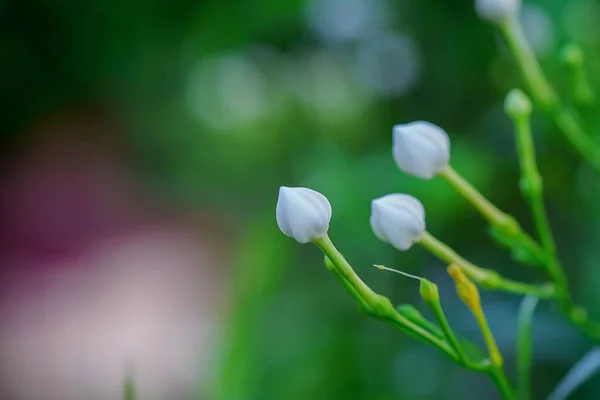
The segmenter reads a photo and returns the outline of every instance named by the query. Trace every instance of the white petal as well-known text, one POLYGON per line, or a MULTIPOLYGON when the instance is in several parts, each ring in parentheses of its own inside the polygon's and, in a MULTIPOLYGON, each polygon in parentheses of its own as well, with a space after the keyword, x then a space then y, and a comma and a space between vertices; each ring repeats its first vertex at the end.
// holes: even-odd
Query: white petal
POLYGON ((408 250, 425 230, 425 215, 423 206, 417 199, 412 196, 403 194, 392 194, 373 200, 372 205, 371 225, 374 233, 381 240, 391 244, 398 249, 403 251, 408 250))
POLYGON ((276 217, 279 228, 286 235, 295 239, 300 243, 306 243, 320 238, 326 235, 331 218, 332 212, 331 206, 327 198, 320 193, 308 188, 300 188, 282 187, 280 188, 276 211, 276 217))
POLYGON ((450 143, 448 135, 444 130, 437 126, 428 122, 422 121, 417 121, 412 123, 396 125, 393 130, 393 153, 394 159, 398 167, 406 173, 424 179, 431 179, 449 165, 450 155, 450 143))

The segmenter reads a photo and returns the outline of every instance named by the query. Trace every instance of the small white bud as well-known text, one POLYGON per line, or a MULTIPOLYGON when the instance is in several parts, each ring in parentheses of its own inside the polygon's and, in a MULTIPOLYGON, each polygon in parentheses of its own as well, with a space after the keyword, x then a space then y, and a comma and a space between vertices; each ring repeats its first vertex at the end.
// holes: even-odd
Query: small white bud
POLYGON ((294 239, 300 243, 307 243, 323 237, 327 234, 332 213, 331 205, 326 197, 320 193, 311 189, 299 187, 295 188, 289 187, 280 187, 276 210, 276 219, 280 230, 286 235, 294 239))
POLYGON ((496 23, 501 22, 517 15, 521 5, 521 0, 475 0, 475 5, 476 11, 480 18, 496 23))
POLYGON ((512 89, 506 97, 504 106, 505 108, 505 112, 513 119, 519 119, 525 117, 525 118, 530 116, 532 111, 532 105, 530 100, 525 93, 518 89, 512 89))
POLYGON ((418 121, 406 124, 400 124, 393 127, 393 156, 396 163, 399 168, 406 173, 424 179, 431 179, 448 166, 450 158, 450 141, 446 132, 438 126, 428 122, 422 121, 418 121))
POLYGON ((372 201, 372 206, 370 223, 373 231, 378 238, 384 242, 389 243, 399 250, 404 251, 409 249, 425 230, 425 215, 424 208, 420 201, 412 196, 404 194, 390 194, 372 201))

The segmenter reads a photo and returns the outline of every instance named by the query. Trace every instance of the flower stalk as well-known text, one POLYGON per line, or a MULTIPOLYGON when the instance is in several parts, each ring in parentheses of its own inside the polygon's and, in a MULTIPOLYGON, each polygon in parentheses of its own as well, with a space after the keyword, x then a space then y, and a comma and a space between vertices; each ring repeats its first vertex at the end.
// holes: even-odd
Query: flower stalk
POLYGON ((574 103, 579 106, 589 106, 593 104, 595 99, 595 95, 587 77, 584 67, 584 53, 580 46, 574 43, 570 43, 563 48, 560 53, 560 57, 568 72, 570 82, 571 96, 574 103))
POLYGON ((434 283, 421 277, 420 288, 420 293, 422 298, 428 306, 434 315, 435 318, 443 332, 447 341, 453 348, 457 354, 460 362, 464 365, 469 364, 469 361, 456 336, 450 326, 441 305, 438 286, 434 283))
POLYGON ((487 289, 492 290, 499 290, 522 295, 533 294, 546 299, 553 298, 555 294, 554 285, 550 284, 537 285, 524 283, 507 279, 503 277, 495 271, 483 268, 473 264, 463 258, 451 248, 440 241, 428 232, 424 232, 420 237, 418 243, 446 264, 457 264, 468 277, 487 289))
POLYGON ((494 205, 473 186, 450 166, 441 171, 440 176, 458 193, 469 203, 489 222, 492 227, 492 231, 501 242, 513 250, 513 254, 522 254, 526 252, 528 259, 530 265, 544 265, 546 257, 543 250, 532 237, 527 234, 513 217, 501 211, 494 205))
POLYGON ((455 282, 457 292, 462 301, 467 305, 477 322, 483 335, 493 365, 498 368, 502 368, 503 362, 502 356, 498 348, 482 308, 479 292, 475 284, 469 279, 458 265, 453 264, 448 267, 448 272, 455 282))
MULTIPOLYGON (((528 400, 530 393, 532 340, 531 335, 532 315, 538 298, 556 300, 566 318, 593 339, 600 341, 600 324, 590 319, 585 309, 573 304, 566 275, 559 259, 544 200, 542 178, 538 169, 531 129, 532 101, 520 90, 512 90, 506 98, 505 109, 513 121, 521 173, 519 187, 532 213, 537 240, 526 232, 512 216, 500 210, 450 166, 450 139, 443 129, 429 122, 419 121, 394 126, 392 155, 398 168, 407 174, 426 180, 440 176, 489 222, 492 234, 501 244, 510 249, 514 259, 521 263, 541 267, 546 271, 550 281, 542 284, 530 284, 509 279, 492 270, 471 263, 426 230, 424 207, 419 200, 407 194, 391 194, 372 200, 370 225, 378 238, 401 251, 406 251, 417 243, 448 265, 448 272, 455 282, 457 293, 476 319, 486 344, 489 359, 482 354, 475 362, 466 355, 467 344, 458 340, 443 311, 437 285, 429 280, 381 266, 375 267, 396 272, 420 280, 420 295, 434 315, 437 324, 428 320, 412 305, 406 304, 395 308, 388 298, 374 291, 359 276, 327 236, 332 213, 329 201, 321 194, 310 189, 285 187, 280 189, 276 213, 277 223, 283 233, 301 243, 315 243, 325 255, 325 265, 356 301, 361 311, 437 348, 457 364, 491 377, 504 400, 528 400), (528 296, 522 304, 519 320, 517 367, 519 379, 516 394, 503 370, 504 362, 486 318, 477 287, 528 296)), ((475 0, 476 12, 497 27, 518 67, 529 93, 537 106, 547 113, 572 147, 600 174, 600 148, 586 133, 577 110, 564 104, 546 77, 518 21, 521 0, 475 0)), ((595 96, 583 68, 583 51, 576 45, 570 44, 561 51, 561 60, 568 70, 571 84, 571 105, 583 107, 593 104, 595 96)))
POLYGON ((348 284, 353 290, 349 291, 364 309, 367 314, 371 316, 382 320, 402 330, 410 335, 423 341, 439 349, 454 361, 458 360, 458 356, 446 341, 441 339, 412 321, 401 315, 392 305, 390 301, 387 297, 377 294, 358 276, 346 259, 342 256, 328 236, 315 240, 314 242, 331 262, 337 271, 336 276, 345 281, 341 282, 348 288, 348 284))
POLYGON ((556 253, 555 242, 551 230, 543 198, 543 182, 537 166, 534 145, 532 136, 530 119, 531 113, 531 103, 524 93, 515 89, 508 94, 505 104, 506 111, 513 121, 516 135, 517 151, 521 172, 520 189, 527 201, 531 210, 538 235, 547 259, 546 265, 548 272, 556 285, 557 295, 563 306, 569 308, 571 304, 567 279, 556 253))
POLYGON ((528 88, 530 93, 539 106, 549 115, 571 145, 580 155, 588 163, 600 174, 600 148, 586 133, 574 112, 563 105, 545 76, 529 44, 526 39, 521 26, 517 19, 513 17, 497 24, 498 29, 504 39, 509 51, 514 59, 528 88))

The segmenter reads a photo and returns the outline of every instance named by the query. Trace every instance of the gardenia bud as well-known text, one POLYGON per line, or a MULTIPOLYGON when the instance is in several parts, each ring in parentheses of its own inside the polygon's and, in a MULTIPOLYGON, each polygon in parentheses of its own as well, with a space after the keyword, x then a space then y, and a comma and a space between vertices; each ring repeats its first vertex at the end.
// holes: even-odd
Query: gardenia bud
POLYGON ((521 5, 521 0, 476 0, 475 5, 476 11, 480 18, 497 23, 508 19, 511 17, 516 15, 521 5))
POLYGON ((423 121, 418 121, 406 124, 400 124, 393 127, 393 156, 396 163, 399 168, 406 173, 424 179, 431 179, 448 166, 450 157, 450 142, 447 133, 439 127, 431 123, 423 121))
POLYGON ((284 234, 294 239, 300 243, 305 243, 319 239, 323 237, 327 234, 332 213, 331 205, 325 196, 320 193, 308 188, 301 188, 281 187, 279 191, 279 195, 276 208, 276 217, 279 228, 284 234))
POLYGON ((372 201, 372 212, 370 221, 372 229, 376 236, 384 242, 389 243, 399 250, 403 251, 408 250, 425 230, 425 215, 423 206, 420 201, 412 196, 404 194, 390 194, 372 201))

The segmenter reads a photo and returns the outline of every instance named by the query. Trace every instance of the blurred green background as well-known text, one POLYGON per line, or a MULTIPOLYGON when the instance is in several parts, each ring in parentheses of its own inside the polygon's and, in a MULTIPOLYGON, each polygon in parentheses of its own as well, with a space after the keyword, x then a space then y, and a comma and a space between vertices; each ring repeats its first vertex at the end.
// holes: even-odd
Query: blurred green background
MULTIPOLYGON (((6 176, 37 142, 52 143, 54 130, 31 129, 66 113, 85 116, 88 125, 67 136, 98 147, 131 174, 149 197, 173 212, 201 212, 212 222, 205 235, 216 240, 224 255, 217 264, 223 282, 212 301, 216 309, 215 330, 206 352, 212 354, 195 393, 177 393, 172 399, 260 400, 290 399, 494 399, 497 394, 488 378, 458 368, 434 350, 359 312, 338 283, 325 269, 317 247, 299 244, 281 234, 274 220, 278 186, 308 186, 325 194, 333 204, 332 239, 367 283, 397 303, 412 303, 428 315, 414 281, 374 269, 375 262, 425 277, 439 283, 443 304, 454 329, 481 344, 479 332, 467 309, 460 303, 442 265, 419 247, 401 254, 376 240, 368 224, 371 199, 393 192, 411 193, 425 203, 428 230, 474 262, 516 279, 539 281, 543 276, 516 264, 489 239, 484 221, 440 180, 422 181, 400 173, 391 159, 391 127, 398 123, 425 119, 443 127, 452 137, 452 165, 502 209, 515 215, 531 233, 531 221, 518 189, 519 174, 511 124, 501 106, 508 89, 521 86, 517 71, 491 27, 477 18, 471 0, 239 0, 235 1, 97 0, 0 0, 0 119, 6 176), (85 127, 101 123, 115 127, 110 134, 93 134, 85 127)), ((534 115, 535 140, 552 224, 576 298, 599 318, 600 250, 600 196, 594 176, 567 147, 564 140, 544 116, 534 115)), ((582 45, 587 55, 586 67, 595 86, 600 87, 600 3, 590 0, 525 1, 521 16, 528 38, 562 97, 568 99, 566 76, 558 60, 558 48, 572 40, 582 45)), ((543 398, 592 344, 563 321, 555 309, 544 303, 535 317, 535 366, 533 374, 535 398, 543 398)), ((507 373, 514 378, 517 297, 498 293, 482 293, 485 309, 506 361, 507 373)), ((572 399, 599 399, 600 378, 593 378, 572 399)), ((596 108, 585 111, 590 134, 599 135, 596 108)))

